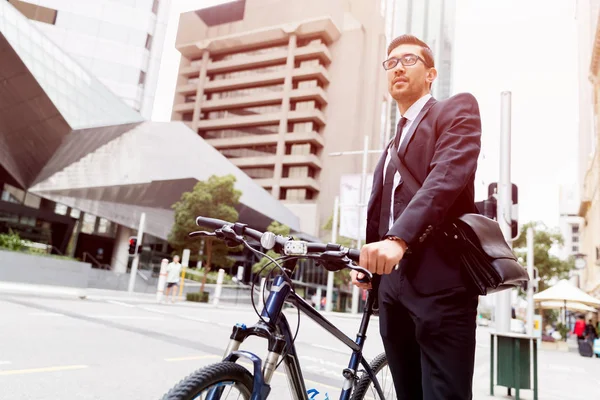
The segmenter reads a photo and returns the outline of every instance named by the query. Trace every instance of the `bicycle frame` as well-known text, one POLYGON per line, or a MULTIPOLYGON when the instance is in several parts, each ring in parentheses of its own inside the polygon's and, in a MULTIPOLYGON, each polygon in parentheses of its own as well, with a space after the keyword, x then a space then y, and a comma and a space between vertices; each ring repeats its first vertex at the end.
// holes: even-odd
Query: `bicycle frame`
POLYGON ((280 275, 275 278, 261 315, 266 324, 261 321, 251 327, 240 325, 234 326, 224 360, 234 362, 241 357, 248 358, 254 364, 254 387, 251 400, 264 400, 270 392, 270 379, 274 369, 274 365, 281 354, 285 353, 283 361, 286 369, 291 390, 295 400, 309 400, 297 354, 293 341, 293 335, 287 320, 282 312, 284 303, 290 303, 352 350, 352 354, 348 366, 343 372, 344 382, 339 400, 350 400, 351 393, 357 378, 357 369, 361 363, 374 385, 380 398, 384 398, 382 390, 369 364, 363 357, 362 353, 369 321, 373 311, 374 298, 369 291, 358 334, 355 341, 350 338, 335 326, 303 299, 293 292, 289 282, 280 275), (269 340, 269 353, 263 370, 261 359, 254 354, 244 351, 238 351, 241 344, 249 336, 259 336, 269 340))

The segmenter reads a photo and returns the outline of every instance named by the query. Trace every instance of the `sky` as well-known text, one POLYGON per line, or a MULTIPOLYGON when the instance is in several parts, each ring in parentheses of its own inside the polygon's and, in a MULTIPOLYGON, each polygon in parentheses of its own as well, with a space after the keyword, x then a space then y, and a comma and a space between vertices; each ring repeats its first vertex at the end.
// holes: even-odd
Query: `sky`
MULTIPOLYGON (((483 200, 487 195, 487 184, 497 181, 499 176, 499 162, 501 93, 509 90, 512 94, 512 135, 511 172, 512 180, 519 188, 518 216, 521 224, 532 220, 542 221, 550 227, 557 226, 559 218, 559 184, 577 183, 578 98, 577 55, 577 37, 574 0, 457 0, 453 63, 453 93, 470 92, 478 99, 482 121, 482 151, 477 174, 477 200, 483 200)), ((153 119, 159 121, 170 121, 172 104, 180 57, 174 46, 179 13, 227 2, 222 0, 173 0, 157 91, 153 119)))

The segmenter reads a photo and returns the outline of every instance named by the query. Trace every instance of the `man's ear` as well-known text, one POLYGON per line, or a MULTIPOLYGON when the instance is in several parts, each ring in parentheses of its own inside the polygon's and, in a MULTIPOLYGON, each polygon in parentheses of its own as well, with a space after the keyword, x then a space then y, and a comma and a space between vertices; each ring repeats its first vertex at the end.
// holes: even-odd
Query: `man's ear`
POLYGON ((437 71, 435 68, 430 68, 427 72, 426 77, 427 83, 428 81, 431 85, 433 82, 437 77, 437 71))

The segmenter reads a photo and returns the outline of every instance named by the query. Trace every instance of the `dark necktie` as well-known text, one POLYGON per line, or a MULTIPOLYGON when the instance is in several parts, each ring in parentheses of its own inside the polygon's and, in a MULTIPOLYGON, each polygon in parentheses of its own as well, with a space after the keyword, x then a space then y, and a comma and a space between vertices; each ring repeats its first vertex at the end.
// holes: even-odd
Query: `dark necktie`
MULTIPOLYGON (((391 210, 394 179, 395 174, 397 170, 392 161, 390 160, 385 171, 384 182, 382 193, 381 206, 380 210, 379 231, 380 237, 383 237, 389 230, 389 223, 391 210)), ((393 141, 394 146, 392 151, 398 151, 398 150, 403 128, 408 120, 406 118, 402 117, 398 124, 396 134, 393 141)), ((389 145, 387 149, 390 149, 389 145)))

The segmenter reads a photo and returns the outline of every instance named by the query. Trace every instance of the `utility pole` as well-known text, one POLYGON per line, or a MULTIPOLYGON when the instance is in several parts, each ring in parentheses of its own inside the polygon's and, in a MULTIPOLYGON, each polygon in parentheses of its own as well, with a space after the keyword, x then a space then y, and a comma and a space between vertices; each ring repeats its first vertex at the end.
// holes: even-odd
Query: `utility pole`
MULTIPOLYGON (((500 177, 498 186, 497 215, 498 222, 507 243, 512 249, 512 235, 511 228, 512 218, 511 214, 512 204, 511 161, 511 91, 505 91, 501 93, 501 123, 500 146, 500 177)), ((496 293, 495 325, 497 333, 506 333, 510 332, 511 312, 511 298, 512 290, 506 290, 496 293)))
MULTIPOLYGON (((334 278, 334 272, 330 271, 329 270, 327 278, 327 285, 326 302, 325 311, 332 311, 333 292, 334 278)), ((332 233, 331 242, 336 244, 337 238, 339 218, 339 196, 335 196, 334 209, 332 225, 332 233)))
POLYGON ((145 217, 146 217, 145 213, 142 213, 140 219, 138 231, 137 235, 136 246, 130 274, 130 277, 128 287, 128 292, 131 293, 134 291, 135 282, 137 274, 139 262, 139 256, 138 249, 142 244, 145 222, 145 217))
MULTIPOLYGON (((374 153, 382 153, 382 150, 369 150, 369 136, 364 136, 364 146, 362 151, 335 152, 328 155, 332 156, 353 155, 362 155, 362 169, 360 182, 359 203, 357 204, 358 212, 358 225, 357 248, 360 250, 362 244, 363 222, 363 218, 364 210, 367 206, 366 194, 365 193, 367 174, 368 155, 374 153)), ((354 314, 358 313, 358 308, 360 289, 354 285, 352 295, 352 313, 354 314)))

